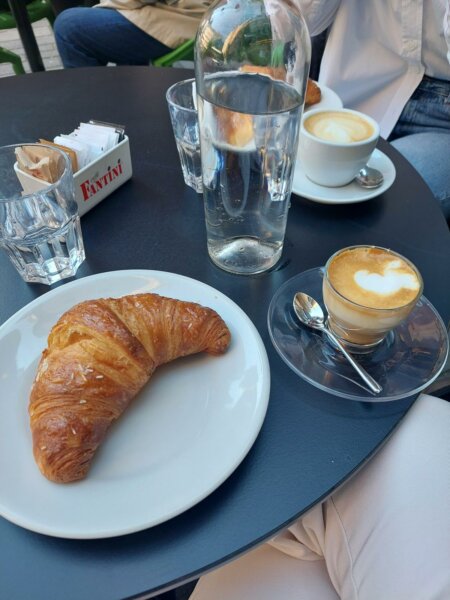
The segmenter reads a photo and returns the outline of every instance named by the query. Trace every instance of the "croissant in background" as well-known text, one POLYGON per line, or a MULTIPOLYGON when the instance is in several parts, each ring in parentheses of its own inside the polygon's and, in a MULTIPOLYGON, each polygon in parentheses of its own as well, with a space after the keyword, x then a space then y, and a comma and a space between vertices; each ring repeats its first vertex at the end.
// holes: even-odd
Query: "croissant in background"
POLYGON ((214 355, 224 353, 230 343, 230 332, 220 316, 213 310, 193 303, 180 301, 153 294, 138 294, 115 299, 102 299, 83 302, 73 307, 63 315, 51 330, 48 340, 48 348, 43 352, 32 388, 29 407, 34 457, 43 475, 54 482, 71 482, 85 477, 97 448, 104 438, 109 427, 121 414, 149 379, 157 366, 180 357, 204 351, 214 355))
POLYGON ((321 90, 317 83, 309 78, 307 81, 307 85, 305 99, 305 106, 310 106, 316 104, 321 101, 322 93, 321 95, 321 90))

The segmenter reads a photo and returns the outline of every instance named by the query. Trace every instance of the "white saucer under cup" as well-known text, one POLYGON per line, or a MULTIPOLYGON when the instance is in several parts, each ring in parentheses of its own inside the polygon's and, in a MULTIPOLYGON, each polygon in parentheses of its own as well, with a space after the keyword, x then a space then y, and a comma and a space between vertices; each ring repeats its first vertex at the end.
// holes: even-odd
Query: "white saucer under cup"
POLYGON ((383 184, 379 187, 374 189, 365 189, 355 182, 339 187, 328 187, 322 186, 311 181, 303 172, 301 168, 301 164, 298 158, 295 166, 293 179, 292 192, 297 195, 315 202, 326 204, 349 204, 367 201, 382 194, 391 187, 395 180, 396 174, 395 166, 387 155, 378 149, 375 149, 367 165, 377 169, 383 174, 384 180, 383 184))

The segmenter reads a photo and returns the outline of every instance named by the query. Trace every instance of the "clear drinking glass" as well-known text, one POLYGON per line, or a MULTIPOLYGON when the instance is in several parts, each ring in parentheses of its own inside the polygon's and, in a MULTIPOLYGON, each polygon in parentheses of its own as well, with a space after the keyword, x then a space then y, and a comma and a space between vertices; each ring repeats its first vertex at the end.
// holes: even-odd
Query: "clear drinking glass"
POLYGON ((173 85, 167 90, 166 95, 173 129, 180 160, 185 183, 192 188, 198 193, 202 193, 202 177, 200 151, 200 147, 196 101, 195 79, 184 80, 173 85))
POLYGON ((38 144, 19 144, 0 148, 0 246, 5 249, 11 261, 26 282, 36 282, 50 285, 62 279, 75 275, 78 268, 85 258, 84 249, 77 206, 74 195, 74 184, 71 164, 67 154, 55 148, 38 144), (46 152, 53 167, 54 183, 49 183, 18 168, 16 151, 27 148, 32 152, 46 152))
POLYGON ((208 251, 212 261, 225 270, 239 274, 257 274, 273 267, 281 256, 284 241, 298 141, 299 127, 302 114, 311 54, 310 38, 306 24, 296 4, 286 0, 218 0, 206 13, 198 30, 195 54, 195 65, 208 251))

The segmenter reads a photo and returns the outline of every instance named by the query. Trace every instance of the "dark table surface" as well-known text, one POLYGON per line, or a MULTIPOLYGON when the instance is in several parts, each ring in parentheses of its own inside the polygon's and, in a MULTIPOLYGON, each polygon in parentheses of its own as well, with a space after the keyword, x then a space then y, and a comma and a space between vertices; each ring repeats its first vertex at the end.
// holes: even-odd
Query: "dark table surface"
MULTIPOLYGON (((423 273, 426 295, 447 322, 450 316, 450 299, 442 279, 450 257, 450 238, 446 224, 426 185, 402 157, 383 140, 379 147, 394 160, 398 176, 392 188, 371 202, 344 206, 319 205, 293 196, 282 259, 274 272, 244 278, 220 271, 207 258, 202 199, 184 185, 165 101, 165 91, 172 82, 189 76, 185 70, 120 67, 41 73, 2 80, 2 110, 0 114, 0 144, 33 141, 72 131, 82 121, 96 119, 124 124, 130 139, 134 178, 82 218, 87 258, 76 277, 120 269, 155 269, 179 273, 202 281, 222 291, 244 309, 259 330, 268 352, 271 371, 271 394, 267 415, 259 436, 249 454, 229 479, 201 503, 166 523, 135 534, 110 539, 75 541, 48 537, 28 531, 0 518, 0 598, 17 599, 109 600, 150 595, 194 577, 265 540, 329 494, 370 457, 395 428, 413 402, 413 398, 380 404, 345 401, 317 390, 292 373, 273 349, 265 323, 270 300, 282 282, 303 271, 323 264, 336 249, 353 244, 376 244, 392 248, 409 257, 423 273)), ((0 323, 36 297, 49 290, 45 286, 24 284, 4 255, 0 253, 0 323)))

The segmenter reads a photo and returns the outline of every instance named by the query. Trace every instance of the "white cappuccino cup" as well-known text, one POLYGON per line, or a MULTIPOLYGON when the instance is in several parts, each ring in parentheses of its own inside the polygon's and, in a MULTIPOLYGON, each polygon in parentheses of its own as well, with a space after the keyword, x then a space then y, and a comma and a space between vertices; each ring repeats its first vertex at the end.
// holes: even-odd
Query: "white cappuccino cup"
POLYGON ((300 135, 298 156, 300 163, 300 167, 310 180, 320 185, 331 187, 343 186, 351 182, 362 167, 367 164, 376 146, 379 136, 379 126, 375 120, 361 112, 349 109, 339 108, 334 110, 318 109, 309 111, 303 115, 300 135))

